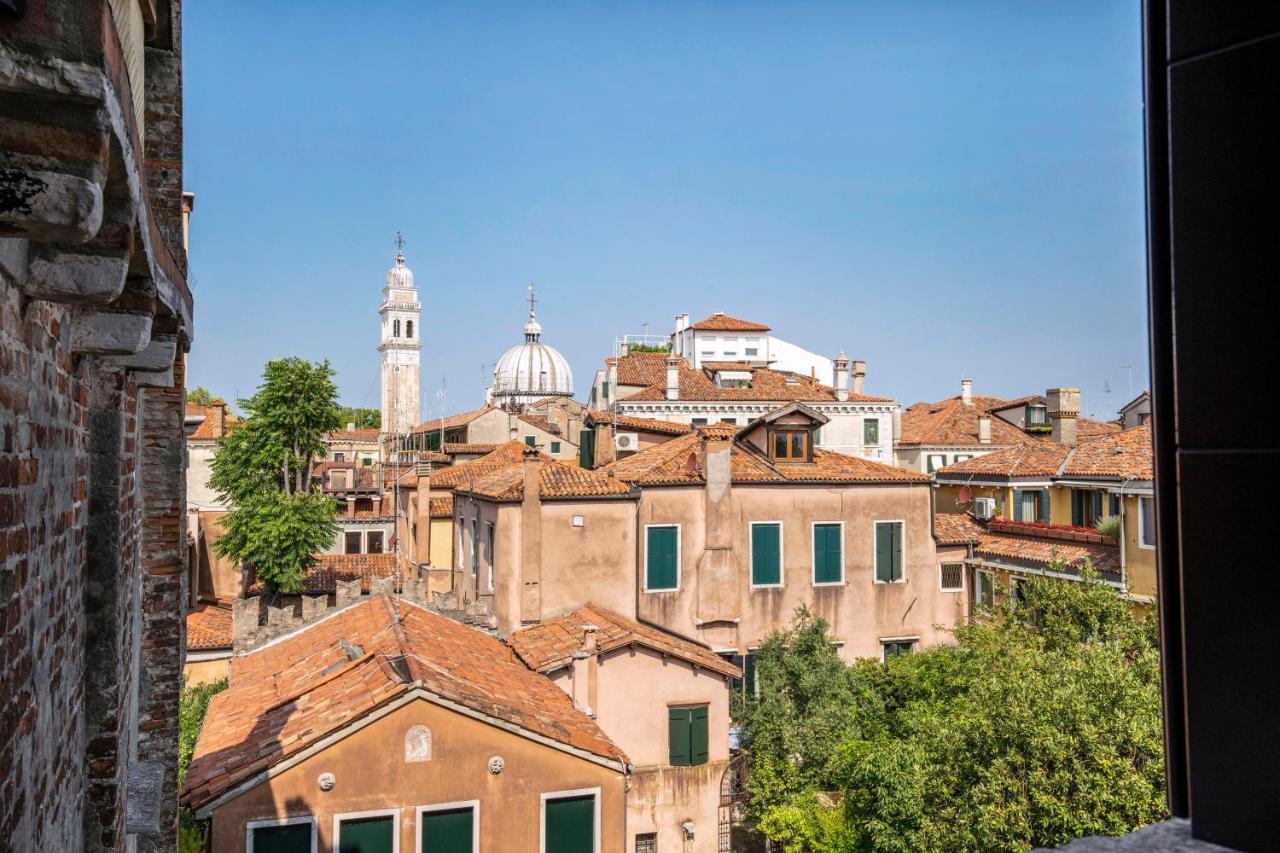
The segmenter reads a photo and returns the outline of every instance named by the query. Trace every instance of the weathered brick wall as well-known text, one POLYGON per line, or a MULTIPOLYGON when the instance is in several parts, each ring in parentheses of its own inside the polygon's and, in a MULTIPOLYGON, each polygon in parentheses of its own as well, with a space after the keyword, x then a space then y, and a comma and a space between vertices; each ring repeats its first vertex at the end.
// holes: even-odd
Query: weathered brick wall
POLYGON ((4 614, 0 662, 0 791, 0 838, 22 850, 78 850, 84 804, 84 579, 88 471, 87 438, 88 411, 87 364, 67 355, 67 308, 47 302, 28 302, 0 275, 0 604, 4 614))
POLYGON ((183 153, 183 128, 181 6, 179 0, 173 1, 159 10, 162 18, 153 28, 154 34, 146 49, 147 89, 145 156, 147 185, 151 209, 170 253, 185 272, 187 266, 182 233, 183 153))

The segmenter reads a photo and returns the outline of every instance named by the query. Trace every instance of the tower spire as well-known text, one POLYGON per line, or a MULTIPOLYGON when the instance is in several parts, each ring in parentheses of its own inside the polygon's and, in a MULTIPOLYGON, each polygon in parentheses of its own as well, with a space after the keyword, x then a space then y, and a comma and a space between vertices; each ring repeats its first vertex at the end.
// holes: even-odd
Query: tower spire
POLYGON ((394 243, 397 245, 397 254, 396 259, 397 263, 403 263, 405 259, 403 253, 403 249, 405 242, 401 232, 397 230, 394 243))
POLYGON ((528 284, 528 290, 529 314, 530 320, 536 320, 535 313, 537 300, 535 292, 535 287, 533 283, 528 284))

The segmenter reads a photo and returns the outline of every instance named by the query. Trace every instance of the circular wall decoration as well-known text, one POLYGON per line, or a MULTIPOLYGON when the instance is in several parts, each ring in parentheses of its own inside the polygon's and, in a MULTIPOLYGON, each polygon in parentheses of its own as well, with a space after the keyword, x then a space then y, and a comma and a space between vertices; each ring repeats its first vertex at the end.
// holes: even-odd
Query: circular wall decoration
POLYGON ((336 786, 336 778, 334 773, 326 772, 319 775, 317 782, 321 791, 330 791, 336 786))
POLYGON ((505 758, 496 755, 489 758, 488 763, 488 769, 491 774, 496 775, 500 774, 505 768, 505 758))

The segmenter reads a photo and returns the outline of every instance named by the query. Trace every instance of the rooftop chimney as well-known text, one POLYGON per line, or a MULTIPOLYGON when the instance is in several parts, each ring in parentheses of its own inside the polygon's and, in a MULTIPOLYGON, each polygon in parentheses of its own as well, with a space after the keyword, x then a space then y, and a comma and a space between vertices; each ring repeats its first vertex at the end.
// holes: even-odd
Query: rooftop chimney
POLYGON ((978 418, 977 424, 978 430, 978 441, 982 444, 987 444, 991 443, 991 430, 992 424, 990 416, 984 414, 978 418))
POLYGON ((972 386, 973 382, 971 378, 964 378, 961 382, 961 399, 964 405, 972 405, 972 386))
POLYGON ((617 395, 618 369, 617 361, 613 360, 608 366, 607 377, 607 390, 604 396, 606 405, 610 403, 617 395))
POLYGON ((1077 420, 1079 413, 1080 392, 1078 388, 1054 388, 1046 391, 1048 413, 1051 421, 1051 437, 1053 441, 1073 448, 1077 442, 1077 420))
POLYGON ((214 437, 223 437, 225 433, 226 403, 221 399, 216 399, 211 402, 208 416, 213 419, 212 429, 214 437))
POLYGON ((837 401, 847 401, 849 397, 849 382, 850 362, 843 352, 833 361, 833 386, 837 401))
POLYGON ((675 331, 678 333, 689 327, 689 313, 682 313, 675 316, 675 331))
POLYGON ((355 423, 353 422, 348 422, 346 427, 348 431, 354 431, 355 429, 355 423))
POLYGON ((680 359, 673 355, 666 358, 666 399, 671 400, 675 400, 679 399, 679 373, 680 359))
POLYGON ((583 632, 582 650, 572 653, 571 678, 571 695, 576 709, 594 717, 592 702, 594 690, 597 644, 597 626, 592 624, 581 625, 583 632))
POLYGON ((623 340, 620 344, 620 357, 626 357, 629 353, 629 342, 623 340))
POLYGON ((892 415, 892 419, 893 439, 895 443, 901 440, 902 436, 902 413, 900 408, 895 404, 892 415))
POLYGON ((855 360, 852 365, 852 390, 854 395, 862 395, 864 392, 864 386, 866 374, 866 365, 865 361, 859 360, 855 360))

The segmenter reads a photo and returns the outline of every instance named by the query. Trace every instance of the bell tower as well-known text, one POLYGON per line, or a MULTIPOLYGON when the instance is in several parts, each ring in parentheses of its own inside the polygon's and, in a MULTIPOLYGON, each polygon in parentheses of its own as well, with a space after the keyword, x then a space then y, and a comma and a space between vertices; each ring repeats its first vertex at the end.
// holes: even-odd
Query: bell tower
POLYGON ((381 367, 381 429, 382 433, 405 434, 421 422, 420 394, 421 308, 412 272, 405 262, 403 237, 397 232, 396 239, 397 252, 394 265, 388 270, 380 308, 381 334, 379 347, 381 367))

